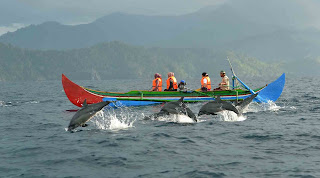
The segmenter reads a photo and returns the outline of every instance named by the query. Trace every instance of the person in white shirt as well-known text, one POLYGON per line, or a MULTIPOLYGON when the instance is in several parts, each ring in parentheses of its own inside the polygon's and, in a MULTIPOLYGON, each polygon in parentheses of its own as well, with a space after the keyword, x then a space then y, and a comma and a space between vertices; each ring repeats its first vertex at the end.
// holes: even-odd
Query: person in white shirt
POLYGON ((220 73, 220 75, 222 79, 223 80, 219 83, 219 87, 214 89, 215 90, 230 90, 229 85, 229 79, 226 75, 225 71, 222 70, 220 73))

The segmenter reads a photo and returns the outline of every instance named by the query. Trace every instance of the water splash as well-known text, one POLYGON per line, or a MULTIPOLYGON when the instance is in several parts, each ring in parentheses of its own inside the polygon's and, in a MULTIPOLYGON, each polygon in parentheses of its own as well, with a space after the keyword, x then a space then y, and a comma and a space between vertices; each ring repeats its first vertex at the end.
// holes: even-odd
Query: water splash
POLYGON ((247 119, 246 116, 242 115, 238 116, 235 112, 231 111, 230 111, 224 110, 226 111, 219 112, 217 113, 220 121, 235 122, 239 121, 243 121, 247 119))
POLYGON ((130 111, 129 108, 121 108, 117 109, 109 108, 100 111, 90 120, 94 125, 97 128, 103 130, 108 130, 115 131, 127 129, 133 127, 133 123, 135 122, 137 117, 134 112, 130 111))
POLYGON ((268 103, 250 103, 248 107, 243 110, 243 113, 251 112, 255 112, 256 114, 256 112, 267 111, 271 111, 275 112, 281 109, 282 107, 277 105, 276 103, 272 101, 268 101, 268 103))
POLYGON ((152 120, 155 120, 167 122, 182 123, 195 123, 195 121, 191 118, 185 115, 184 115, 172 114, 174 115, 169 115, 156 118, 158 119, 152 118, 152 120))
POLYGON ((290 106, 289 108, 293 110, 294 110, 298 109, 294 106, 290 106))

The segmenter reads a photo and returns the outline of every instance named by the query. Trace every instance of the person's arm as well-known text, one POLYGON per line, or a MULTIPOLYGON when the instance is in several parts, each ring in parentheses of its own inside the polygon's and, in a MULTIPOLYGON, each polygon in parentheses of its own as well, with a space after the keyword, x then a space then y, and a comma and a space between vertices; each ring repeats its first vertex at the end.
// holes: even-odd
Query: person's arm
POLYGON ((159 82, 160 81, 156 80, 156 84, 155 88, 154 88, 149 91, 158 91, 159 82))
POLYGON ((221 83, 218 85, 223 86, 227 86, 229 82, 228 80, 229 79, 223 78, 221 83))
POLYGON ((223 82, 222 82, 218 85, 220 86, 224 86, 228 84, 224 82, 223 82))
POLYGON ((173 90, 173 81, 174 80, 170 79, 170 83, 169 90, 173 90))
POLYGON ((153 91, 158 91, 159 84, 159 80, 156 80, 156 86, 153 91))

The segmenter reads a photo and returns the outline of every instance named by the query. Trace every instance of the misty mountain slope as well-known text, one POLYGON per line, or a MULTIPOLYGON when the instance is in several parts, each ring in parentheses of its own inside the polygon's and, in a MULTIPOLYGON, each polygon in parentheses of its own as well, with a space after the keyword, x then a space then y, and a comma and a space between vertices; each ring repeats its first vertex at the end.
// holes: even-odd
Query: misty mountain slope
POLYGON ((311 56, 315 57, 320 55, 320 37, 320 31, 312 32, 310 30, 300 31, 285 30, 281 30, 270 33, 254 36, 240 40, 231 42, 225 45, 237 52, 242 52, 244 51, 249 54, 257 57, 257 58, 269 61, 272 60, 284 60, 303 59, 307 56, 311 56))
POLYGON ((211 75, 213 81, 219 81, 219 71, 229 69, 228 64, 225 57, 230 55, 230 59, 236 63, 235 68, 240 76, 250 76, 254 75, 257 77, 266 76, 270 77, 280 75, 283 71, 280 65, 275 63, 266 63, 255 58, 244 56, 240 56, 235 53, 231 53, 209 49, 171 48, 147 48, 139 46, 133 46, 118 42, 112 42, 95 45, 89 48, 85 48, 68 50, 33 50, 18 48, 11 45, 0 44, 0 81, 44 80, 60 80, 61 72, 75 79, 91 79, 92 75, 97 74, 103 79, 134 79, 139 78, 144 79, 149 78, 150 82, 155 72, 161 73, 164 78, 168 71, 174 72, 179 80, 191 78, 201 78, 201 73, 205 71, 211 75), (272 74, 268 73, 272 70, 272 74))
POLYGON ((72 26, 66 25, 62 25, 56 22, 48 22, 38 25, 32 25, 28 27, 20 29, 15 32, 5 34, 0 37, 0 42, 9 43, 20 47, 36 49, 66 49, 88 47, 103 42, 116 41, 114 40, 135 44, 142 45, 163 39, 169 39, 194 25, 193 19, 185 19, 182 17, 148 16, 140 15, 132 15, 121 13, 114 13, 101 18, 89 24, 85 24, 72 26))

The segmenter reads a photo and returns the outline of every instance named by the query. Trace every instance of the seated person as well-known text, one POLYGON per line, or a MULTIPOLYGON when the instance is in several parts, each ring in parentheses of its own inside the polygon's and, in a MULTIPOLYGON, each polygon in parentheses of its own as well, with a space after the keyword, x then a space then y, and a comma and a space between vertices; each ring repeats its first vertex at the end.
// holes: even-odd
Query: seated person
POLYGON ((211 89, 211 81, 207 73, 205 72, 202 73, 201 86, 201 91, 210 91, 211 89))
POLYGON ((229 87, 229 79, 226 75, 225 71, 221 71, 220 74, 220 75, 222 79, 223 80, 219 83, 219 87, 214 89, 214 90, 218 91, 216 90, 230 90, 229 87))
POLYGON ((183 80, 182 79, 178 85, 179 91, 185 91, 183 92, 187 91, 187 88, 185 87, 187 83, 183 80))
POLYGON ((174 74, 173 72, 170 72, 166 75, 168 75, 168 78, 166 82, 167 84, 167 88, 163 91, 177 91, 177 87, 178 88, 176 77, 175 79, 174 74))
POLYGON ((151 91, 162 91, 162 82, 161 75, 158 73, 157 72, 154 76, 155 79, 153 80, 152 89, 151 91))

